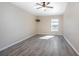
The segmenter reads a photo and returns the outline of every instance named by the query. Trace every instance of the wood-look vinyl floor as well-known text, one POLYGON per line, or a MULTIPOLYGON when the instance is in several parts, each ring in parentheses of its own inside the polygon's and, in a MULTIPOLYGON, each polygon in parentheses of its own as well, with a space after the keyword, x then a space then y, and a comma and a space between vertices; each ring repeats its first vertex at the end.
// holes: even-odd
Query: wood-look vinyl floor
MULTIPOLYGON (((4 50, 0 52, 0 56, 77 56, 77 54, 75 52, 68 44, 65 40, 63 36, 61 35, 54 35, 54 37, 50 38, 46 39, 48 38, 44 38, 50 36, 48 35, 36 35, 32 37, 17 44, 11 47, 9 47, 9 48, 4 50)), ((51 36, 53 36, 52 34, 51 36)))

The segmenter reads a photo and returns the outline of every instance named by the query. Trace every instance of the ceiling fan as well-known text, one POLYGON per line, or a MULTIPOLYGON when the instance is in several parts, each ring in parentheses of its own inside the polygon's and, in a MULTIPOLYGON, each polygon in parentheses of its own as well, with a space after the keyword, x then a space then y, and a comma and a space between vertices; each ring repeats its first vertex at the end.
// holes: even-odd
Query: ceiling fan
POLYGON ((47 6, 51 3, 49 2, 39 2, 41 3, 37 3, 35 4, 41 6, 36 9, 45 8, 54 8, 51 6, 47 6))

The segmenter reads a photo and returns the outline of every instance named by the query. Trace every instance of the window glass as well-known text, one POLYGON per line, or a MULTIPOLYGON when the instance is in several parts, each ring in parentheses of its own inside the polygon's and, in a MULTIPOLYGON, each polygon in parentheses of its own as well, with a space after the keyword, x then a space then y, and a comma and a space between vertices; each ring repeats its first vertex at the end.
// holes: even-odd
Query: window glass
POLYGON ((51 31, 59 31, 59 19, 52 19, 51 22, 51 31))

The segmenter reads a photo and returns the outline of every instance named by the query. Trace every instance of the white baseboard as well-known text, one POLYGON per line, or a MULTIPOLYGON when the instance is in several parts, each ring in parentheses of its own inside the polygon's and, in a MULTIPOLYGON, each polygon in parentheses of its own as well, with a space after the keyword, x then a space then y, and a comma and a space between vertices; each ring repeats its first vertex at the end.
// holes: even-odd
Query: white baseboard
POLYGON ((79 54, 79 52, 77 50, 68 39, 64 34, 63 36, 68 43, 77 54, 78 56, 79 54))
POLYGON ((60 34, 50 33, 38 33, 36 34, 47 35, 62 35, 64 34, 60 34))
POLYGON ((2 48, 1 47, 0 51, 2 51, 18 43, 31 37, 37 34, 32 34, 30 35, 27 37, 26 37, 23 39, 15 42, 2 48))

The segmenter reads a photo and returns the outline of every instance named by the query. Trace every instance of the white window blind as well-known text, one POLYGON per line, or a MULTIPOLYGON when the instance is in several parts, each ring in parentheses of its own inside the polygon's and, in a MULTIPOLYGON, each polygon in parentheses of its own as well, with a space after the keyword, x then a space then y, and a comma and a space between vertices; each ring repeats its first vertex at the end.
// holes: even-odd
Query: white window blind
POLYGON ((51 22, 51 31, 59 31, 59 19, 52 19, 51 22))

